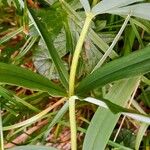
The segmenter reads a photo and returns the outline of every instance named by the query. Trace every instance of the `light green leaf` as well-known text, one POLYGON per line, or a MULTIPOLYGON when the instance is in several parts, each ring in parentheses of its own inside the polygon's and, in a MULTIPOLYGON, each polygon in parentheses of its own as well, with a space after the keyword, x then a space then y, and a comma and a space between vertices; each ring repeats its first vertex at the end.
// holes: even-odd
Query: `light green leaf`
POLYGON ((145 123, 141 123, 140 128, 139 127, 138 131, 135 142, 135 150, 139 150, 141 142, 147 129, 148 129, 149 125, 145 123))
POLYGON ((118 8, 132 4, 136 2, 144 1, 142 0, 102 0, 102 1, 97 4, 97 5, 92 8, 92 13, 95 15, 101 14, 105 13, 110 10, 110 11, 113 10, 117 9, 118 8))
POLYGON ((139 17, 140 18, 150 20, 150 16, 149 12, 150 8, 150 3, 144 3, 142 4, 138 4, 131 6, 133 5, 129 6, 123 7, 111 10, 106 11, 106 13, 108 13, 120 15, 126 15, 131 14, 131 16, 139 17))
POLYGON ((57 85, 52 82, 46 78, 31 71, 20 67, 18 67, 14 65, 2 63, 0 63, 0 83, 10 84, 20 86, 34 90, 39 91, 43 91, 47 92, 52 95, 55 96, 60 96, 64 95, 64 93, 62 89, 57 85))
POLYGON ((30 145, 26 146, 18 146, 7 150, 57 150, 57 149, 47 146, 37 146, 33 145, 30 145))
POLYGON ((123 57, 115 60, 99 68, 91 74, 89 75, 80 82, 78 87, 77 88, 77 93, 84 93, 94 89, 95 88, 105 85, 112 82, 120 79, 127 78, 140 75, 146 73, 150 71, 150 47, 147 47, 142 50, 138 51, 123 57))
POLYGON ((88 0, 80 0, 81 3, 85 10, 85 12, 90 12, 90 5, 88 0))
MULTIPOLYGON (((109 110, 104 109, 106 108, 98 108, 92 119, 87 131, 84 142, 83 146, 83 150, 104 150, 110 137, 113 130, 118 120, 120 115, 118 114, 114 114, 109 110)), ((126 103, 131 97, 132 93, 135 89, 139 80, 139 78, 131 78, 133 79, 128 79, 120 81, 117 82, 110 90, 107 95, 106 95, 103 97, 112 101, 112 102, 118 104, 116 105, 124 106, 126 103)))

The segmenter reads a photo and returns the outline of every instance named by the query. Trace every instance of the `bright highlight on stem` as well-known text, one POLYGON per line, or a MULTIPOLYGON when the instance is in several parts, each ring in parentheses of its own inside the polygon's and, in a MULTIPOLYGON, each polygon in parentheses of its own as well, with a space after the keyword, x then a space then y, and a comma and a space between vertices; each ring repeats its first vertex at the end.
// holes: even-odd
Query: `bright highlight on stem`
POLYGON ((88 30, 92 19, 94 17, 93 14, 89 13, 88 13, 83 27, 79 38, 75 49, 72 61, 70 73, 69 86, 69 96, 70 96, 74 95, 75 81, 75 77, 78 63, 80 54, 82 49, 82 46, 83 44, 88 30))
POLYGON ((2 126, 2 122, 1 109, 1 104, 0 106, 0 149, 3 150, 4 150, 4 142, 3 135, 2 126))

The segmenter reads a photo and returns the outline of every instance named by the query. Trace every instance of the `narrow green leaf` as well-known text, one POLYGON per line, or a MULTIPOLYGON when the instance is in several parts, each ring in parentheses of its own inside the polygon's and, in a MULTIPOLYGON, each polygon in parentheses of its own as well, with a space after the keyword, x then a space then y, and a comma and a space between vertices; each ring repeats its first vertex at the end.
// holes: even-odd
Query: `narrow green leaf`
MULTIPOLYGON (((55 106, 51 106, 47 108, 39 113, 28 119, 18 123, 15 123, 15 124, 3 127, 3 131, 10 130, 25 126, 28 126, 32 124, 45 116, 48 112, 52 110, 55 106)), ((67 98, 62 98, 62 99, 55 103, 60 104, 63 102, 65 102, 63 101, 67 98)))
POLYGON ((31 15, 33 20, 34 20, 34 25, 36 25, 36 27, 41 36, 45 43, 48 49, 52 59, 57 69, 60 76, 61 81, 66 89, 68 88, 68 73, 63 63, 63 62, 59 56, 53 44, 53 42, 50 36, 49 36, 47 28, 45 27, 44 26, 40 21, 36 15, 36 13, 31 9, 29 9, 31 15))
POLYGON ((145 123, 142 123, 139 129, 136 137, 135 146, 135 150, 139 150, 141 142, 147 129, 148 129, 149 125, 145 123))
POLYGON ((85 12, 90 12, 90 5, 88 0, 80 0, 81 3, 85 10, 85 12))
POLYGON ((109 140, 108 143, 108 145, 113 146, 113 147, 118 149, 121 150, 133 150, 133 149, 123 146, 122 143, 120 144, 114 142, 109 140))
POLYGON ((124 55, 128 54, 132 52, 132 48, 134 43, 135 38, 135 34, 132 28, 131 27, 127 27, 125 30, 124 35, 125 33, 124 40, 123 53, 124 55))
POLYGON ((143 43, 142 38, 135 24, 131 21, 130 22, 130 23, 135 34, 137 39, 138 39, 139 45, 140 43, 141 48, 144 48, 144 44, 143 43))
POLYGON ((57 150, 57 149, 47 146, 38 146, 32 145, 29 145, 25 146, 18 146, 7 150, 57 150))
POLYGON ((57 85, 52 82, 46 78, 31 71, 20 67, 18 67, 14 65, 2 63, 0 63, 0 83, 4 83, 9 84, 20 86, 34 90, 40 91, 44 91, 47 92, 52 95, 56 96, 60 96, 65 95, 62 89, 57 85))
POLYGON ((0 95, 2 96, 9 101, 14 102, 17 106, 18 104, 18 108, 21 103, 22 105, 20 106, 25 105, 23 106, 27 107, 33 111, 38 112, 39 112, 41 111, 29 103, 20 98, 14 94, 10 91, 9 91, 6 89, 0 86, 0 95))
MULTIPOLYGON (((71 30, 72 26, 70 25, 68 19, 65 23, 64 21, 64 27, 66 38, 63 38, 67 40, 65 42, 66 44, 65 49, 67 53, 68 51, 71 52, 72 56, 73 55, 74 49, 73 38, 73 34, 72 36, 71 30)), ((60 41, 59 44, 60 46, 60 41)))
MULTIPOLYGON (((0 39, 0 44, 1 44, 8 41, 9 40, 13 37, 22 32, 23 32, 23 26, 19 28, 18 29, 11 32, 7 34, 3 37, 0 39)), ((32 26, 34 24, 30 23, 29 26, 32 26)))
POLYGON ((14 59, 15 61, 18 60, 24 56, 31 48, 35 43, 37 41, 38 37, 39 36, 32 36, 34 37, 29 37, 29 38, 25 44, 24 45, 19 52, 19 53, 14 59))
POLYGON ((45 131, 44 137, 44 141, 46 139, 50 132, 53 126, 57 123, 58 123, 58 122, 64 115, 67 111, 69 106, 69 104, 67 101, 63 106, 58 112, 57 114, 49 125, 47 129, 47 131, 45 131))
POLYGON ((109 83, 120 79, 127 78, 140 75, 146 73, 150 71, 150 47, 146 47, 146 48, 128 55, 121 58, 115 60, 103 66, 92 73, 82 80, 77 88, 77 93, 83 93, 92 90, 97 87, 102 86, 109 83))
POLYGON ((4 150, 4 143, 3 130, 2 131, 3 127, 2 122, 2 117, 1 104, 0 105, 0 149, 3 150, 4 150))
POLYGON ((144 23, 148 21, 144 20, 139 20, 139 21, 136 19, 130 18, 131 21, 136 25, 141 28, 148 33, 150 33, 150 29, 149 25, 147 25, 144 23))

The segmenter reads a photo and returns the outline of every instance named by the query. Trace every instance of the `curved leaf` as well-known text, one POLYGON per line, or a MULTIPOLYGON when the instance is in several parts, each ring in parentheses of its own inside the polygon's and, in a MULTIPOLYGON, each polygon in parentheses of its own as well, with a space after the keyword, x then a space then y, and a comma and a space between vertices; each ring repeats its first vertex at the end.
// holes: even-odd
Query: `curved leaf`
POLYGON ((136 2, 142 1, 144 0, 102 0, 102 1, 97 4, 97 5, 92 8, 92 13, 95 15, 106 13, 106 11, 113 10, 117 9, 118 8, 132 4, 136 2))
POLYGON ((10 64, 0 63, 0 83, 4 83, 9 84, 20 86, 34 90, 41 91, 45 91, 52 95, 56 96, 60 96, 65 95, 62 89, 57 85, 52 82, 46 78, 29 70, 19 67, 10 64))
POLYGON ((142 50, 135 52, 134 52, 131 54, 115 60, 109 63, 98 69, 88 76, 82 80, 77 88, 77 93, 83 93, 92 90, 97 87, 102 86, 109 83, 120 79, 127 78, 140 75, 146 73, 150 71, 150 47, 147 47, 142 50))
POLYGON ((132 16, 138 17, 144 19, 150 20, 150 12, 149 14, 150 7, 150 3, 144 3, 142 4, 137 4, 132 6, 131 4, 131 6, 123 7, 111 10, 106 11, 106 13, 108 13, 120 15, 127 15, 131 13, 132 16))
POLYGON ((38 146, 32 145, 29 145, 25 146, 18 146, 7 150, 57 150, 57 149, 47 146, 38 146))
POLYGON ((150 116, 148 115, 143 114, 133 110, 123 107, 110 101, 106 99, 97 99, 90 97, 88 97, 84 99, 85 101, 95 104, 99 106, 110 110, 115 114, 120 113, 126 116, 128 116, 138 121, 144 122, 145 123, 150 124, 150 116))

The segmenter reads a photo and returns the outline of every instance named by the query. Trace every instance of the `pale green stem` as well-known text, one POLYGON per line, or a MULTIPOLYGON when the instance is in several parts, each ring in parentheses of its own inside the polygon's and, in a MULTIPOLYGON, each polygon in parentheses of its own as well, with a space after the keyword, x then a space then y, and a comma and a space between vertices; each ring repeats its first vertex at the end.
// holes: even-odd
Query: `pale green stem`
POLYGON ((3 135, 2 122, 1 109, 1 105, 0 108, 0 137, 1 145, 0 149, 3 150, 4 150, 4 142, 3 135))
POLYGON ((118 41, 124 30, 127 24, 130 19, 131 14, 129 14, 126 18, 121 28, 118 33, 114 39, 112 43, 106 52, 101 59, 94 68, 91 73, 100 67, 111 53, 114 47, 118 41))
POLYGON ((79 58, 80 52, 81 54, 82 46, 84 41, 89 27, 92 19, 93 17, 93 15, 89 13, 88 13, 83 27, 79 38, 75 49, 72 61, 70 73, 69 86, 69 97, 73 95, 74 95, 75 79, 76 72, 79 58))
POLYGON ((83 27, 79 38, 75 49, 72 61, 70 73, 69 84, 69 114, 70 121, 71 135, 71 149, 73 150, 77 150, 77 141, 76 130, 76 126, 75 109, 75 99, 70 96, 73 96, 74 95, 75 83, 75 79, 77 67, 79 59, 80 54, 82 49, 83 43, 85 39, 87 33, 92 19, 94 17, 93 14, 89 13, 86 15, 86 19, 83 27))
POLYGON ((77 140, 76 131, 77 133, 76 124, 75 109, 75 104, 76 96, 73 96, 69 98, 69 116, 70 120, 71 134, 71 148, 72 146, 71 150, 77 150, 77 140))

